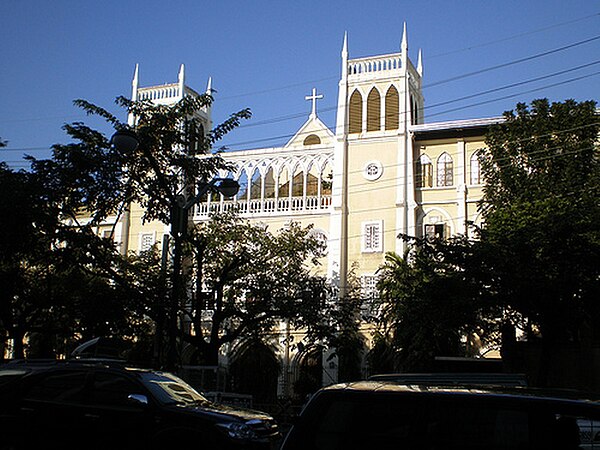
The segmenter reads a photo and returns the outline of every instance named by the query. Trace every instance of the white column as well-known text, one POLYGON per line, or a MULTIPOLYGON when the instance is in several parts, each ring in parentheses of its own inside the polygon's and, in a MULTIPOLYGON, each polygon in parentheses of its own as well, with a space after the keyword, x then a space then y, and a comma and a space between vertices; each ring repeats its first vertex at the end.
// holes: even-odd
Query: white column
POLYGON ((458 217, 456 221, 456 231, 463 234, 467 234, 467 196, 466 147, 464 139, 459 139, 457 143, 456 152, 456 161, 457 159, 455 179, 457 180, 457 195, 456 199, 458 207, 458 217))
POLYGON ((348 66, 348 58, 347 35, 345 35, 342 56, 341 78, 339 83, 336 128, 336 136, 334 146, 331 213, 330 218, 328 264, 327 274, 329 279, 336 283, 342 296, 345 292, 347 281, 347 213, 347 152, 348 82, 347 78, 348 66))

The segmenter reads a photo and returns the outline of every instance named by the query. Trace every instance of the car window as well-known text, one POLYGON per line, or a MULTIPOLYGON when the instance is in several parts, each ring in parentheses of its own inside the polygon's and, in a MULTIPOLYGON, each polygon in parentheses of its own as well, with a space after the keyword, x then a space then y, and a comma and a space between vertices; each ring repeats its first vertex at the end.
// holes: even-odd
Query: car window
POLYGON ((152 393, 157 400, 163 404, 207 404, 211 403, 197 391, 182 380, 170 374, 166 373, 149 372, 141 375, 144 384, 152 393))
POLYGON ((27 391, 24 396, 24 400, 62 403, 69 404, 82 404, 84 401, 84 392, 87 372, 83 370, 65 371, 53 372, 42 377, 34 382, 27 391))
POLYGON ((143 388, 133 381, 126 377, 118 374, 106 372, 95 372, 93 386, 90 397, 90 403, 96 405, 130 407, 134 407, 134 404, 127 399, 131 394, 145 394, 143 388))

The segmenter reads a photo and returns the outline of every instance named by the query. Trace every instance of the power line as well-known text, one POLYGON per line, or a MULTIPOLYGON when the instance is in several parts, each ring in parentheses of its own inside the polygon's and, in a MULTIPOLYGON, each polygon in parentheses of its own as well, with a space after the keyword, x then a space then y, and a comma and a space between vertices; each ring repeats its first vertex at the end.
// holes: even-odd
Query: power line
POLYGON ((423 86, 423 89, 429 88, 477 75, 495 70, 530 61, 540 58, 572 48, 586 44, 600 39, 600 34, 591 38, 580 41, 564 46, 558 48, 515 60, 481 69, 453 77, 452 77, 432 83, 423 86))
MULTIPOLYGON (((532 89, 518 92, 514 94, 498 97, 488 100, 448 109, 428 115, 427 117, 433 117, 482 105, 517 97, 524 94, 541 91, 542 90, 575 82, 587 78, 599 75, 600 71, 594 73, 573 78, 563 81, 546 85, 532 89)), ((295 136, 309 135, 311 132, 288 134, 246 141, 234 143, 224 143, 223 147, 227 148, 245 146, 249 144, 257 144, 262 142, 266 142, 285 139, 289 139, 295 136)), ((510 85, 505 86, 482 92, 480 95, 484 95, 509 88, 510 85)), ((581 66, 576 69, 568 69, 559 73, 548 75, 544 77, 548 78, 571 71, 581 69, 581 66)), ((525 84, 529 82, 537 81, 543 77, 538 77, 530 81, 515 83, 519 85, 525 84)), ((440 105, 425 106, 419 109, 422 112, 428 109, 440 105)), ((405 120, 401 119, 399 124, 404 124, 405 120)), ((599 62, 594 62, 589 65, 597 64, 599 62)), ((333 107, 329 109, 335 109, 338 107, 333 107)), ((471 95, 467 97, 473 98, 471 95)), ((460 99, 456 99, 458 102, 460 99)))
POLYGON ((561 27, 586 20, 591 18, 600 16, 600 13, 597 13, 577 18, 569 21, 563 22, 545 27, 530 31, 514 35, 499 39, 478 44, 468 47, 434 55, 429 56, 428 59, 432 59, 472 50, 473 49, 480 48, 528 36, 553 29, 561 27))

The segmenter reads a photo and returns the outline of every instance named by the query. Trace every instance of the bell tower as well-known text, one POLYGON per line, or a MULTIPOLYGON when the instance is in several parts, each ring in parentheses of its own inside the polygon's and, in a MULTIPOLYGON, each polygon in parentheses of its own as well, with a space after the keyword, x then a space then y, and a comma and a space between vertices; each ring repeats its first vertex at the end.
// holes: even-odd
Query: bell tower
POLYGON ((397 237, 398 233, 414 234, 416 202, 414 196, 412 143, 409 133, 410 126, 423 122, 423 106, 422 83, 423 65, 420 51, 416 67, 409 58, 407 32, 405 23, 399 53, 349 59, 348 36, 344 36, 336 125, 335 162, 333 184, 331 241, 340 243, 330 250, 330 267, 337 262, 339 269, 328 275, 340 279, 340 295, 344 295, 348 270, 355 261, 362 261, 357 274, 375 272, 383 260, 386 251, 403 252, 403 244, 397 237), (374 209, 373 204, 383 205, 374 209))

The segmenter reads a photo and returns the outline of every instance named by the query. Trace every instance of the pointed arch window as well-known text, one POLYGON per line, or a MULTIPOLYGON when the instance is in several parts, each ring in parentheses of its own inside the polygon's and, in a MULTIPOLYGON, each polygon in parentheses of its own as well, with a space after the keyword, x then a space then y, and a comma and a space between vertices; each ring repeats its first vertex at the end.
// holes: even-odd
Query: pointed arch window
POLYGON ((481 184, 481 167, 480 160, 481 152, 477 151, 470 157, 470 184, 473 185, 481 184))
POLYGON ((324 168, 321 174, 321 195, 331 195, 332 191, 333 177, 333 172, 332 167, 329 161, 324 168))
POLYGON ((358 133, 362 132, 362 113, 363 109, 362 104, 362 97, 359 91, 355 90, 350 98, 349 107, 349 133, 358 133))
POLYGON ((381 128, 381 97, 377 89, 373 88, 370 92, 367 99, 367 131, 379 131, 381 128))
POLYGON ((433 186, 433 166, 430 158, 426 155, 422 154, 416 163, 415 176, 416 188, 429 188, 433 186))
POLYGON ((289 196, 290 192, 290 181, 291 177, 290 172, 288 168, 283 168, 279 175, 278 180, 279 185, 278 188, 278 194, 279 198, 284 198, 289 196))
POLYGON ((311 163, 306 173, 306 196, 317 196, 319 188, 319 170, 315 164, 311 163))
POLYGON ((444 153, 438 158, 437 165, 437 186, 444 187, 453 185, 453 161, 451 157, 448 153, 444 153))
POLYGON ((252 172, 252 176, 249 181, 250 189, 250 199, 261 199, 261 193, 262 179, 260 173, 258 169, 254 169, 252 172))
POLYGON ((270 166, 264 179, 265 191, 265 198, 274 198, 276 189, 274 167, 270 166))
POLYGON ((397 130, 399 127, 399 97, 397 89, 392 85, 388 90, 386 94, 385 101, 385 130, 397 130))

